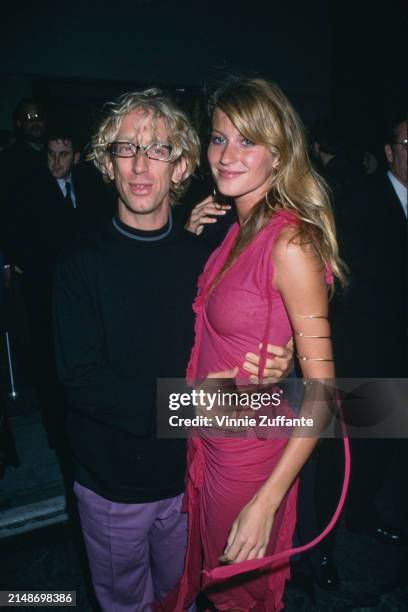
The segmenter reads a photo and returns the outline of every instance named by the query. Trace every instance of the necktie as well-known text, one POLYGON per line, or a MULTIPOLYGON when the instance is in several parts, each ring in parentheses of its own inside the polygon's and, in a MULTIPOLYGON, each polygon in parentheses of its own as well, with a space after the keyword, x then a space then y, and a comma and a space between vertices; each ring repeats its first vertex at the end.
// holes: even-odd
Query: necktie
POLYGON ((65 200, 68 206, 72 207, 70 208, 75 208, 75 206, 74 202, 72 198, 72 193, 71 184, 68 180, 65 184, 66 189, 66 193, 65 200))

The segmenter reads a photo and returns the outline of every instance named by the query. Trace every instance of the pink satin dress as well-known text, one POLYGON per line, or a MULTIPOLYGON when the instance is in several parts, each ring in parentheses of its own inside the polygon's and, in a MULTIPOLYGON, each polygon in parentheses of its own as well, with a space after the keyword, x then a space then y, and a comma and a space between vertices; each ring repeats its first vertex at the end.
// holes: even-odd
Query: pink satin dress
MULTIPOLYGON (((269 564, 267 558, 262 561, 249 561, 220 567, 219 558, 223 553, 232 524, 241 511, 271 474, 287 443, 287 438, 261 439, 256 436, 245 438, 203 436, 188 440, 188 466, 185 508, 188 513, 189 534, 185 571, 177 588, 162 604, 161 610, 181 611, 188 608, 202 588, 218 610, 267 611, 281 611, 285 582, 290 576, 289 557, 269 564)), ((221 371, 243 364, 247 352, 259 353, 259 345, 267 342, 284 347, 293 333, 281 295, 273 288, 272 249, 277 236, 289 224, 296 224, 296 216, 286 211, 279 211, 245 249, 212 289, 212 281, 223 266, 239 230, 237 222, 231 229, 220 247, 211 255, 199 280, 199 291, 193 307, 196 314, 195 341, 187 371, 187 378, 193 380, 206 377, 209 372, 221 371)), ((266 556, 290 549, 296 520, 297 481, 288 492, 275 516, 266 556)), ((249 375, 241 369, 237 378, 247 380, 249 375)), ((263 353, 261 361, 261 369, 266 357, 263 353)))

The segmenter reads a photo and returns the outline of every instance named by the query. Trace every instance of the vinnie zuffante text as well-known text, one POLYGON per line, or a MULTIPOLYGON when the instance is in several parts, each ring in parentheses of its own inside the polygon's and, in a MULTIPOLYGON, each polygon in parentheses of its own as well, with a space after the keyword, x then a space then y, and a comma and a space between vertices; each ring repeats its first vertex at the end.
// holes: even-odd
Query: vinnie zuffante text
POLYGON ((237 416, 237 411, 257 411, 262 408, 273 407, 279 407, 282 401, 282 391, 271 393, 264 392, 260 393, 228 392, 218 390, 214 392, 194 389, 188 392, 169 394, 169 410, 174 411, 185 408, 198 408, 195 416, 184 417, 177 415, 171 415, 168 422, 171 427, 217 427, 221 428, 228 427, 272 427, 276 428, 295 427, 313 427, 314 423, 313 418, 299 417, 292 418, 282 415, 257 414, 237 416), (223 409, 227 411, 234 411, 234 415, 222 414, 223 409), (207 410, 210 414, 202 414, 207 410))

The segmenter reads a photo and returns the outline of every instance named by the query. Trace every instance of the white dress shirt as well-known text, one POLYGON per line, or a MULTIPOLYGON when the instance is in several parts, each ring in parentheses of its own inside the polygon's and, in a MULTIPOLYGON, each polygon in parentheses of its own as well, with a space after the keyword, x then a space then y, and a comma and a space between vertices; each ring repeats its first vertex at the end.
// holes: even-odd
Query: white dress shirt
POLYGON ((408 216, 407 209, 407 188, 395 177, 391 171, 387 171, 387 175, 393 187, 400 202, 406 217, 408 216))

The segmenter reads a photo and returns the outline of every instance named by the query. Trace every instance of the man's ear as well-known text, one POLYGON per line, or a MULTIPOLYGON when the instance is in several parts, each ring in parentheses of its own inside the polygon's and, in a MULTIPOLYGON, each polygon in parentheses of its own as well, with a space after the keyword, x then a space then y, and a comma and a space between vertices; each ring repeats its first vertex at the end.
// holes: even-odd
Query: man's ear
POLYGON ((392 164, 393 160, 393 154, 392 147, 388 144, 386 144, 384 148, 386 158, 389 164, 392 164))
POLYGON ((80 159, 81 155, 81 153, 79 152, 75 152, 74 155, 74 159, 73 161, 74 165, 78 163, 80 159))
POLYGON ((112 158, 109 156, 106 157, 105 165, 106 173, 110 180, 113 181, 114 179, 114 170, 112 158))
POLYGON ((184 157, 180 157, 175 163, 173 169, 171 180, 177 184, 182 182, 188 178, 186 161, 184 157))

